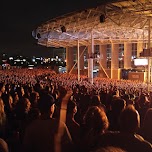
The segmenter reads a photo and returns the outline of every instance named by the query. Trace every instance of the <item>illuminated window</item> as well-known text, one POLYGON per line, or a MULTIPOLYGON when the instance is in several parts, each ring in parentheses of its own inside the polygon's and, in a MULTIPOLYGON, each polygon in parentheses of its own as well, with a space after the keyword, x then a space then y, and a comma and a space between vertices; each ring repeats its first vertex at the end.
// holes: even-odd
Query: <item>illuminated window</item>
POLYGON ((111 44, 108 44, 107 47, 107 68, 111 68, 111 44))
POLYGON ((124 44, 119 44, 119 68, 124 68, 124 44))
POLYGON ((134 64, 134 59, 137 58, 137 43, 132 43, 132 52, 131 65, 132 69, 135 65, 134 64))

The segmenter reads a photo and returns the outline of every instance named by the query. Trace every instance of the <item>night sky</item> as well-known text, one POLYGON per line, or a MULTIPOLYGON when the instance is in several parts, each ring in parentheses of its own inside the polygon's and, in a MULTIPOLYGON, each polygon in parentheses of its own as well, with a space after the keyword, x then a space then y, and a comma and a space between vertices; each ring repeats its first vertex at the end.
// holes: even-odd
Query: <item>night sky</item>
POLYGON ((46 21, 56 17, 73 11, 80 10, 90 7, 99 5, 100 4, 105 2, 107 0, 70 0, 72 1, 66 0, 54 0, 56 1, 50 0, 2 0, 0 6, 0 53, 6 53, 10 55, 18 54, 20 55, 31 56, 35 55, 36 56, 48 56, 51 54, 52 48, 48 48, 37 44, 37 41, 33 38, 31 34, 32 30, 37 28, 37 26, 46 21))

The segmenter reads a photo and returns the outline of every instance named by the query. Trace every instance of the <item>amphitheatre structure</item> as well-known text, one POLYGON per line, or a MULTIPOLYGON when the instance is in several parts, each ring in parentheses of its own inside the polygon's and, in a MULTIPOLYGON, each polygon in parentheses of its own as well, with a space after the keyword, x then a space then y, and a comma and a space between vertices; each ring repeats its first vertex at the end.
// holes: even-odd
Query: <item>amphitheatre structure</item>
MULTIPOLYGON (((80 75, 83 74, 87 75, 90 82, 93 82, 93 70, 95 62, 98 62, 100 66, 99 76, 117 79, 121 79, 121 69, 133 69, 133 60, 136 58, 142 58, 146 59, 148 64, 145 66, 147 70, 147 76, 146 81, 150 83, 152 79, 151 71, 151 59, 152 55, 151 50, 151 35, 152 19, 152 0, 121 0, 107 3, 106 3, 90 8, 69 13, 52 19, 44 23, 39 26, 33 31, 33 35, 37 40, 39 45, 43 45, 49 47, 53 47, 58 48, 62 47, 66 49, 67 72, 77 72, 79 81, 80 75), (85 57, 87 62, 87 69, 84 68, 84 61, 85 57), (110 61, 110 65, 108 68, 107 61, 108 60, 110 61), (76 55, 74 56, 74 49, 76 51, 76 55), (74 57, 76 57, 76 62, 74 62, 74 57), (119 63, 123 63, 121 67, 119 63)), ((133 73, 130 77, 132 79, 140 79, 145 81, 145 72, 139 72, 133 73)))

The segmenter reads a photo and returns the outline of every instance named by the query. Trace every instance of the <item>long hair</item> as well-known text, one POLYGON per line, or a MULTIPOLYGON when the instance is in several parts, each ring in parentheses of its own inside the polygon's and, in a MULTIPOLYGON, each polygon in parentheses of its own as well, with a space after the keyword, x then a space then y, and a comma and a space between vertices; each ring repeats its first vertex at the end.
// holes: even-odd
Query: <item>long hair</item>
POLYGON ((140 116, 138 112, 133 105, 129 105, 121 112, 120 119, 120 127, 121 131, 127 132, 130 133, 135 133, 140 127, 140 116))
POLYGON ((87 111, 84 118, 84 122, 88 130, 93 130, 97 133, 102 133, 107 130, 109 126, 109 122, 105 112, 104 109, 100 108, 97 106, 91 106, 87 111))
POLYGON ((3 125, 6 120, 6 115, 4 109, 4 104, 2 98, 0 98, 0 125, 3 125))

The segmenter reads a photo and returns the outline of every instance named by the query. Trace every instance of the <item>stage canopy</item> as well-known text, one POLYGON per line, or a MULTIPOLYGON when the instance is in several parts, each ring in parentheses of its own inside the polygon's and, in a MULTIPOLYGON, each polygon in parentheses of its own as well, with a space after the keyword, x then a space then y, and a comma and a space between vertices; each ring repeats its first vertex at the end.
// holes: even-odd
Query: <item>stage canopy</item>
POLYGON ((93 33, 94 45, 104 44, 117 43, 122 43, 126 41, 132 43, 136 43, 140 41, 147 42, 150 38, 151 23, 152 11, 152 0, 126 0, 124 1, 115 1, 117 2, 103 4, 96 7, 83 10, 66 14, 50 20, 37 27, 37 29, 33 30, 32 35, 38 40, 38 44, 43 45, 49 47, 70 47, 77 46, 77 40, 79 40, 79 46, 87 46, 91 45, 91 33, 93 33))

